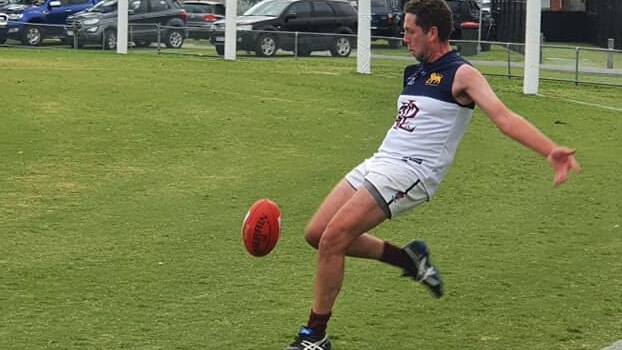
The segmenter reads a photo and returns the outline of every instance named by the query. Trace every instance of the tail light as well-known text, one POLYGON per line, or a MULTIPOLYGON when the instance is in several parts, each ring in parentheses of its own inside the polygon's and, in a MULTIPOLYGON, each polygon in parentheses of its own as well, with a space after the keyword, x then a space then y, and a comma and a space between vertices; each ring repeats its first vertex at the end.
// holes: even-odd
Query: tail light
POLYGON ((389 14, 387 18, 387 23, 390 25, 394 24, 393 23, 393 15, 389 14))
POLYGON ((217 17, 213 14, 206 14, 202 16, 205 21, 207 21, 212 22, 217 20, 217 17))
POLYGON ((187 19, 188 16, 186 11, 182 9, 179 14, 179 16, 184 22, 188 20, 187 19))

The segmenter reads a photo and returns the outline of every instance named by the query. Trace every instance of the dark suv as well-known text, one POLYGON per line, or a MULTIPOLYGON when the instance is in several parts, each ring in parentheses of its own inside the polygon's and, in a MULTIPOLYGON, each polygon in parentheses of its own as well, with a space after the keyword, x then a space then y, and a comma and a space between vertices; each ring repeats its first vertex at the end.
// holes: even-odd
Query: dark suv
MULTIPOLYGON (((128 9, 128 24, 129 40, 139 47, 149 46, 152 42, 163 41, 168 48, 182 48, 185 37, 187 14, 180 4, 175 0, 129 0, 128 9)), ((65 32, 68 41, 79 48, 90 43, 101 45, 104 49, 116 49, 117 33, 117 0, 103 0, 88 10, 68 17, 65 32)))
POLYGON ((393 0, 371 0, 371 30, 372 40, 379 39, 374 37, 386 37, 399 38, 394 40, 389 39, 388 42, 390 48, 397 48, 401 45, 403 33, 403 16, 399 1, 393 0))
POLYGON ((217 1, 195 0, 185 0, 181 4, 188 14, 187 27, 188 25, 187 37, 194 39, 209 39, 215 21, 225 18, 225 5, 222 3, 217 1))
MULTIPOLYGON (((320 51, 329 50, 333 56, 346 57, 351 53, 356 41, 354 34, 357 29, 357 12, 348 1, 341 0, 265 0, 258 3, 237 18, 237 50, 254 51, 259 56, 274 56, 277 50, 295 51, 300 56, 308 56, 313 51, 320 51)), ((215 22, 215 30, 211 37, 211 41, 219 55, 224 55, 224 34, 225 20, 215 22)))
MULTIPOLYGON (((445 0, 451 10, 453 15, 454 29, 450 39, 458 40, 462 40, 462 24, 468 22, 479 23, 480 17, 480 8, 476 0, 445 0)), ((494 20, 488 11, 482 11, 481 16, 482 23, 481 24, 481 40, 486 41, 494 40, 494 20)))

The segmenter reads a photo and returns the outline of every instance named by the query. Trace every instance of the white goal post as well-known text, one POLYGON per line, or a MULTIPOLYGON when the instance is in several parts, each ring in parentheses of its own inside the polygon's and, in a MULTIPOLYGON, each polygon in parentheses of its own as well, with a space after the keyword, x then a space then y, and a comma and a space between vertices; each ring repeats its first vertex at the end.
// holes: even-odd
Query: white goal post
POLYGON ((540 53, 541 49, 540 44, 541 37, 540 33, 541 27, 541 0, 527 0, 526 9, 525 43, 524 70, 523 94, 538 94, 539 78, 540 53))
POLYGON ((127 54, 128 50, 128 0, 118 0, 117 9, 117 29, 117 53, 122 54, 127 54))
POLYGON ((358 17, 357 40, 357 72, 363 74, 371 74, 371 0, 358 0, 358 17))

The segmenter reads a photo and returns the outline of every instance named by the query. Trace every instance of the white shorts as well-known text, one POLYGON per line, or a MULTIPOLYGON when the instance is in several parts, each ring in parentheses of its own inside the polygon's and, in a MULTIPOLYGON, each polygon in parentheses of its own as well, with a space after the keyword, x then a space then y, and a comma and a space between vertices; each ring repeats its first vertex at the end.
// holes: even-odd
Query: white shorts
POLYGON ((419 178, 409 169, 395 164, 377 162, 367 159, 346 174, 345 179, 354 189, 359 189, 362 185, 366 188, 389 219, 394 217, 429 200, 429 197, 419 178))

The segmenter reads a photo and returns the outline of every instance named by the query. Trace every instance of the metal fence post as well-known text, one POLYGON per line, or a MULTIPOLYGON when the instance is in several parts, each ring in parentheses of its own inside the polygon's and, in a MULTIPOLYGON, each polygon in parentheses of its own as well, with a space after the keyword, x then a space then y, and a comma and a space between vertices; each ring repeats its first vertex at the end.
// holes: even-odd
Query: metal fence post
POLYGON ((507 61, 507 74, 508 78, 511 78, 511 45, 508 41, 508 43, 506 43, 507 61))
POLYGON ((71 26, 73 33, 73 47, 76 49, 80 48, 79 47, 79 41, 77 29, 77 22, 75 21, 74 20, 71 26))
POLYGON ((155 24, 157 31, 157 53, 160 54, 161 52, 161 29, 159 24, 155 24))
POLYGON ((298 57, 298 36, 299 32, 297 31, 295 32, 294 33, 294 51, 295 57, 298 57))
POLYGON ((574 81, 575 85, 578 85, 579 73, 579 57, 580 47, 577 46, 575 50, 576 51, 575 60, 575 79, 574 81))
POLYGON ((543 64, 543 59, 544 59, 543 55, 543 51, 542 49, 544 41, 544 33, 540 33, 540 41, 539 58, 539 63, 542 64, 543 64))
POLYGON ((613 54, 614 44, 614 40, 613 38, 609 38, 608 41, 608 47, 609 51, 607 55, 607 68, 609 69, 613 69, 614 66, 613 61, 613 54))

